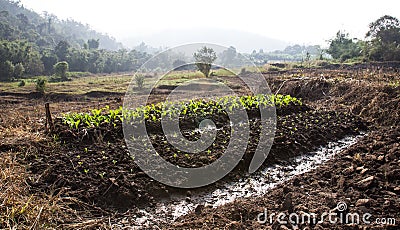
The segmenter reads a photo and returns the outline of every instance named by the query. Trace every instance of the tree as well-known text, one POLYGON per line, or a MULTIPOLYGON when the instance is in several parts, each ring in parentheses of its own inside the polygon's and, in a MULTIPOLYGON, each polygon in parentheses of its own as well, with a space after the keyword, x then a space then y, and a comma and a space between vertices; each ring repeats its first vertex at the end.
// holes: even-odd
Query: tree
POLYGON ((49 50, 44 50, 43 52, 42 50, 42 54, 41 61, 42 61, 44 66, 44 70, 46 74, 51 74, 53 70, 54 65, 57 63, 57 56, 52 52, 49 50))
POLYGON ((82 49, 71 49, 68 56, 67 61, 69 65, 69 69, 72 71, 79 71, 84 72, 88 71, 89 67, 89 58, 88 60, 89 53, 90 51, 82 49))
POLYGON ((385 15, 378 19, 374 22, 370 23, 369 27, 369 31, 367 32, 366 37, 369 41, 367 47, 367 56, 370 60, 383 61, 400 61, 400 21, 396 18, 391 16, 385 15))
POLYGON ((55 74, 61 78, 61 80, 66 80, 67 78, 67 73, 69 69, 69 66, 67 62, 63 61, 64 62, 59 62, 54 65, 54 70, 55 74))
POLYGON ((11 80, 14 74, 14 64, 13 66, 12 62, 7 60, 8 61, 2 62, 0 62, 0 80, 4 80, 8 81, 11 80))
POLYGON ((58 61, 66 61, 68 53, 68 49, 70 48, 70 44, 66 41, 60 41, 55 48, 55 54, 57 55, 58 59, 58 61))
POLYGON ((237 61, 237 53, 236 48, 235 48, 232 46, 231 45, 228 49, 223 51, 220 56, 221 59, 221 63, 225 66, 230 66, 234 65, 237 61))
POLYGON ((394 17, 387 15, 385 15, 378 19, 374 22, 370 23, 369 28, 369 30, 366 35, 367 38, 378 39, 385 43, 396 41, 399 42, 400 37, 398 35, 400 28, 400 23, 398 19, 394 17))
POLYGON ((22 30, 26 30, 29 25, 29 20, 27 16, 25 14, 21 13, 19 14, 17 14, 16 17, 18 18, 20 23, 19 24, 19 29, 22 30))
POLYGON ((338 31, 335 38, 330 41, 330 43, 329 48, 325 51, 329 54, 335 59, 337 59, 343 62, 344 61, 351 58, 358 57, 362 55, 362 50, 361 46, 359 42, 354 42, 353 39, 349 38, 349 34, 344 32, 338 31))
POLYGON ((172 66, 173 65, 174 70, 190 70, 192 66, 188 65, 185 61, 178 59, 177 59, 173 62, 172 66))
POLYGON ((196 62, 197 63, 195 63, 200 72, 201 72, 207 77, 209 77, 209 75, 211 68, 212 63, 216 60, 217 57, 215 52, 212 48, 208 48, 205 46, 201 48, 196 52, 193 55, 196 62))
POLYGON ((87 43, 88 43, 88 48, 91 49, 98 49, 99 47, 99 39, 89 39, 87 43))
POLYGON ((25 71, 25 69, 22 63, 19 63, 15 65, 14 70, 14 77, 17 78, 21 78, 23 75, 25 71))
POLYGON ((307 50, 306 54, 305 61, 308 65, 308 68, 310 68, 311 62, 310 64, 311 56, 310 54, 307 50))

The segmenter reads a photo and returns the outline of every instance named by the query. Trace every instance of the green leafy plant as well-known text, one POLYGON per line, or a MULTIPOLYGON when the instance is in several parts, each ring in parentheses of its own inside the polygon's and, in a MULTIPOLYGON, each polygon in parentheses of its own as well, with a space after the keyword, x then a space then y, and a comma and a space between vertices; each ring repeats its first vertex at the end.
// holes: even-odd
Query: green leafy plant
POLYGON ((235 109, 242 107, 247 110, 263 108, 274 106, 279 107, 284 107, 291 104, 296 105, 302 105, 301 100, 289 95, 269 95, 259 94, 261 95, 234 97, 236 96, 227 96, 219 98, 215 100, 194 100, 178 102, 167 102, 148 105, 137 108, 133 110, 124 110, 121 106, 117 109, 111 109, 108 107, 97 109, 93 109, 88 113, 68 113, 63 115, 63 119, 64 123, 69 125, 71 129, 78 129, 83 126, 88 127, 98 127, 102 124, 116 126, 117 123, 127 122, 134 123, 146 121, 149 122, 158 122, 164 117, 170 117, 177 115, 198 118, 203 118, 211 115, 224 113, 225 110, 232 111, 235 109))
POLYGON ((36 81, 36 91, 42 93, 44 93, 46 89, 46 85, 47 81, 45 78, 38 78, 36 81))
POLYGON ((26 82, 23 80, 21 80, 18 85, 18 87, 22 87, 26 85, 26 82))
POLYGON ((143 89, 144 85, 145 76, 137 74, 136 74, 134 78, 137 86, 139 89, 143 89))

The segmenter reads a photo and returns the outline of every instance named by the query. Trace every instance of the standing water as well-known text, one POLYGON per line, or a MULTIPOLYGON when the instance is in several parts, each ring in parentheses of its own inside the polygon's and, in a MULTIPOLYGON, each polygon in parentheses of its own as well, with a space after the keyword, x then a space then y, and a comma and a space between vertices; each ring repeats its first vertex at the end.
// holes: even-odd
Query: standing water
POLYGON ((158 203, 155 208, 148 208, 139 210, 134 218, 134 225, 144 227, 154 226, 154 224, 167 223, 173 222, 177 218, 194 210, 199 205, 217 207, 232 202, 236 199, 241 198, 260 196, 264 195, 273 188, 280 184, 285 182, 297 175, 302 174, 316 168, 323 163, 333 158, 336 154, 354 144, 364 135, 344 138, 336 142, 330 142, 325 146, 320 148, 316 151, 290 159, 283 165, 278 164, 267 167, 266 168, 238 181, 218 185, 212 190, 202 191, 192 194, 189 200, 185 195, 177 194, 171 195, 170 199, 158 203))

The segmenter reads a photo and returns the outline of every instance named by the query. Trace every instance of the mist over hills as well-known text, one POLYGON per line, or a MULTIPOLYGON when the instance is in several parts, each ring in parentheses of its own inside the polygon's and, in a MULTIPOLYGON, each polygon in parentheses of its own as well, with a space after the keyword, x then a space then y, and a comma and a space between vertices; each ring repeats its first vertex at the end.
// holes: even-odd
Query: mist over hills
MULTIPOLYGON (((61 20, 55 15, 45 12, 40 14, 25 8, 20 1, 8 0, 0 0, 0 80, 10 80, 23 76, 52 75, 56 64, 64 61, 71 72, 109 73, 134 71, 156 54, 167 49, 188 44, 200 43, 205 46, 214 47, 223 64, 232 63, 240 63, 240 54, 247 53, 247 58, 260 65, 273 61, 296 61, 303 60, 307 55, 310 59, 322 53, 319 46, 289 46, 286 42, 251 33, 229 29, 205 28, 169 29, 150 35, 138 34, 129 38, 123 39, 124 45, 111 36, 93 30, 89 25, 85 25, 72 19, 61 20), (20 71, 14 71, 16 67, 20 71)), ((188 57, 192 57, 194 52, 200 48, 191 50, 182 50, 190 52, 165 52, 159 55, 150 62, 148 69, 168 69, 173 67, 174 61, 181 61, 188 57)))
POLYGON ((161 32, 143 36, 139 35, 122 38, 120 40, 124 45, 130 48, 134 48, 143 42, 150 46, 160 48, 173 47, 184 44, 191 43, 213 43, 227 47, 232 46, 236 48, 240 52, 250 53, 254 50, 262 49, 266 51, 282 50, 289 44, 286 42, 281 40, 275 39, 252 33, 228 29, 206 28, 189 28, 187 29, 168 29, 161 32))
POLYGON ((124 47, 131 49, 135 48, 142 42, 146 43, 149 49, 147 52, 151 51, 156 52, 161 49, 170 48, 184 44, 193 43, 211 43, 227 47, 232 46, 236 48, 238 52, 250 53, 254 50, 272 51, 284 49, 289 44, 284 41, 267 37, 253 33, 230 29, 214 28, 196 28, 174 29, 168 29, 148 35, 138 34, 133 34, 124 38, 120 37, 119 41, 109 35, 95 31, 89 25, 70 19, 62 20, 47 12, 39 13, 26 8, 19 1, 0 0, 0 35, 1 39, 10 40, 18 40, 23 39, 36 44, 40 47, 53 48, 61 41, 66 41, 71 45, 77 48, 82 47, 90 39, 99 39, 99 49, 117 50, 124 47))

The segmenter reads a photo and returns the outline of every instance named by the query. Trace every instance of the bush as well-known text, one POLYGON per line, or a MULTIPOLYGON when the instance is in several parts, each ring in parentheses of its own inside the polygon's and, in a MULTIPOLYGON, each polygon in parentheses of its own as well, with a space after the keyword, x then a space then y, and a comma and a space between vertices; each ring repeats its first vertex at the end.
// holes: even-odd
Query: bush
POLYGON ((54 69, 55 75, 60 77, 62 81, 63 80, 67 80, 67 73, 69 69, 69 66, 67 62, 63 61, 61 62, 59 62, 54 65, 54 69))
POLYGON ((46 84, 47 80, 44 78, 38 78, 36 81, 36 91, 42 93, 44 93, 46 88, 46 84))
POLYGON ((26 82, 23 80, 21 80, 18 85, 20 87, 22 87, 26 85, 26 82))
POLYGON ((142 89, 144 85, 144 81, 145 77, 142 75, 135 75, 135 80, 136 84, 139 89, 142 89))
POLYGON ((268 70, 266 71, 278 71, 282 70, 282 68, 272 65, 268 64, 264 67, 268 70))

